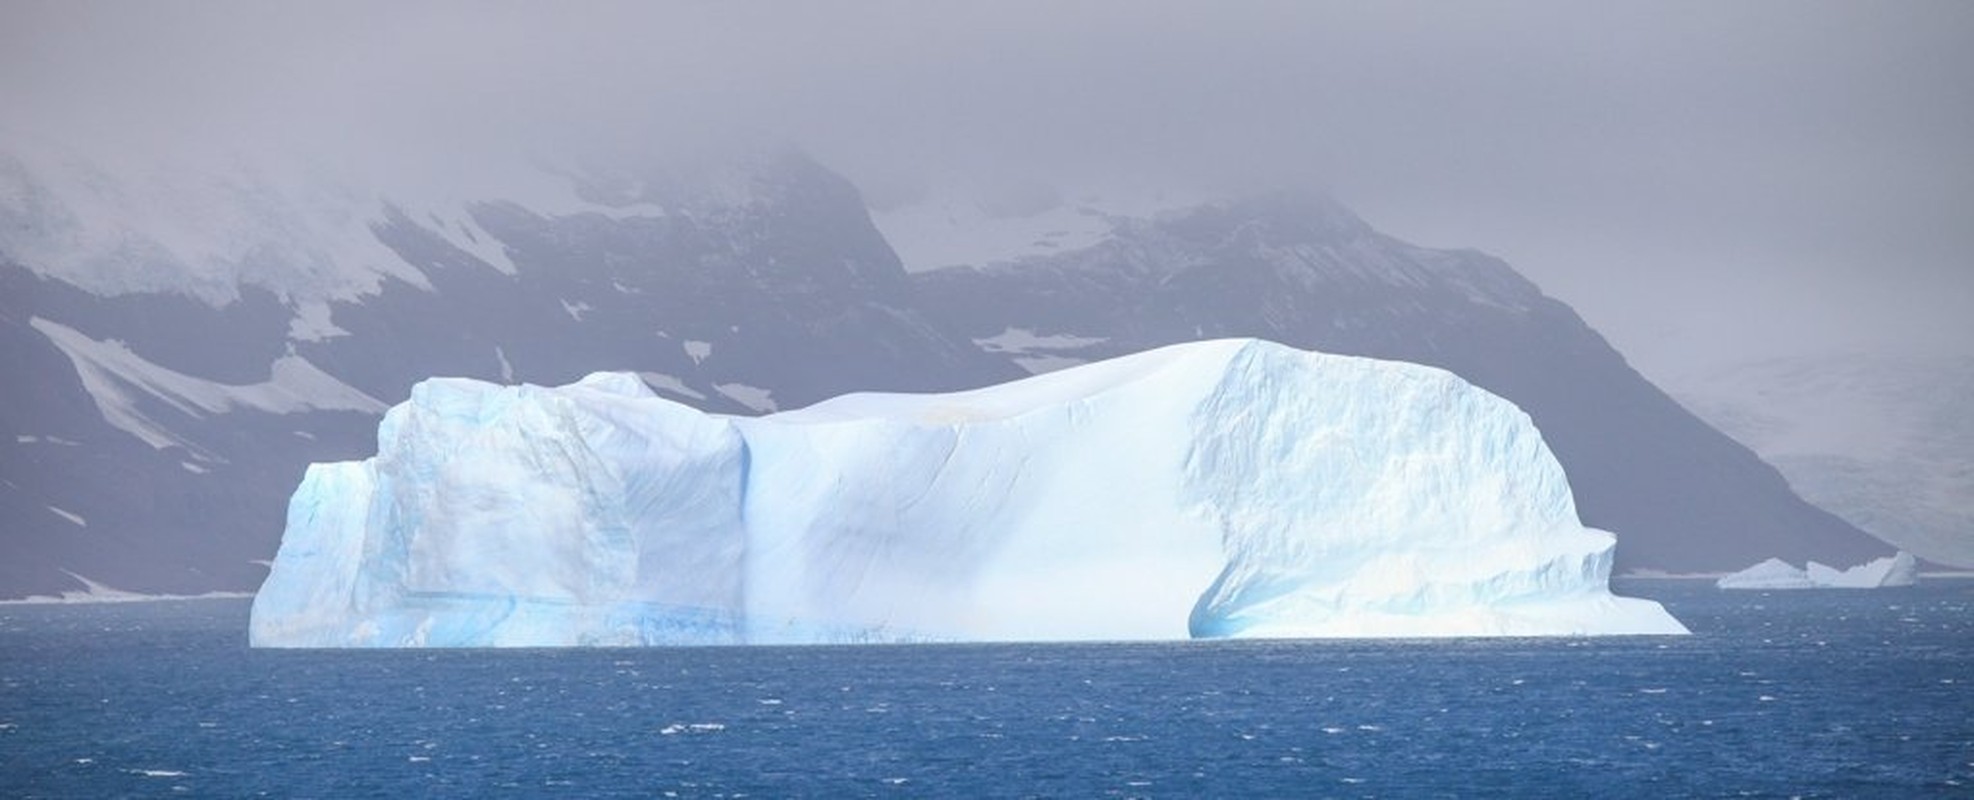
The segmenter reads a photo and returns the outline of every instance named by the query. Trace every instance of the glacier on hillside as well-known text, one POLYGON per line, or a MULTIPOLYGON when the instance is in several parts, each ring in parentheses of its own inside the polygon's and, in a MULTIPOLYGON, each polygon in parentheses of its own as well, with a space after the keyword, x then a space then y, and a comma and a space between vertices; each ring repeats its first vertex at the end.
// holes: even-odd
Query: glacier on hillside
POLYGON ((1565 475, 1528 418, 1513 405, 1434 367, 1306 352, 1250 339, 1176 345, 974 391, 933 395, 857 394, 754 419, 709 415, 658 397, 634 375, 601 373, 562 388, 506 387, 462 379, 428 379, 382 420, 377 457, 311 467, 292 499, 280 552, 253 606, 250 639, 255 646, 549 646, 955 640, 1026 640, 1685 633, 1656 602, 1612 596, 1607 587, 1614 537, 1580 525, 1565 475))
POLYGON ((1914 586, 1917 581, 1917 559, 1909 553, 1901 551, 1892 556, 1880 558, 1842 570, 1813 561, 1808 562, 1805 569, 1798 569, 1779 559, 1772 558, 1738 572, 1721 577, 1717 582, 1718 588, 1760 590, 1834 588, 1864 589, 1914 586))

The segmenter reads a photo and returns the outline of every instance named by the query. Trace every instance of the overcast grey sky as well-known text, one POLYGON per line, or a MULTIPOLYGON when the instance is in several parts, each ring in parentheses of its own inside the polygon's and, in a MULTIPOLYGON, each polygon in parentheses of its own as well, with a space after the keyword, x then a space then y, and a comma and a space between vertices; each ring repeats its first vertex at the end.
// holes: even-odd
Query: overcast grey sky
POLYGON ((882 199, 935 180, 1042 181, 1069 189, 1122 185, 1210 191, 1293 184, 1324 186, 1384 231, 1421 244, 1476 247, 1499 255, 1578 310, 1652 376, 1666 377, 1745 356, 1854 349, 1974 353, 1974 2, 1349 3, 1232 2, 482 3, 89 3, 0 1, 0 106, 17 124, 135 153, 169 153, 192 142, 256 139, 462 172, 518 148, 653 148, 682 153, 737 143, 796 142, 882 199))

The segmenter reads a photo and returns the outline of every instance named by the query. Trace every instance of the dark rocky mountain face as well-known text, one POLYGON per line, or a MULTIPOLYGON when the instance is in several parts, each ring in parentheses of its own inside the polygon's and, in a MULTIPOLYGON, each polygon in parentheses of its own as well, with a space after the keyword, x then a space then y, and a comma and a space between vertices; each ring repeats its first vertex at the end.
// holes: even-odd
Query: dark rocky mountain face
POLYGON ((287 498, 309 462, 360 458, 373 451, 376 414, 433 374, 558 385, 595 370, 638 370, 658 392, 706 410, 739 413, 801 405, 853 390, 928 391, 976 387, 1027 375, 1023 367, 1099 358, 1206 336, 1261 336, 1304 347, 1441 365, 1527 408, 1570 473, 1585 521, 1620 533, 1620 565, 1677 570, 1737 568, 1769 555, 1851 563, 1887 549, 1797 499, 1770 468, 1660 395, 1576 316, 1499 262, 1474 253, 1425 250, 1382 236, 1327 200, 1277 195, 1126 225, 1095 247, 1007 265, 907 275, 846 181, 796 154, 757 164, 725 192, 683 191, 654 175, 586 180, 579 192, 600 210, 550 214, 531 210, 525 197, 470 205, 474 234, 436 216, 392 206, 371 226, 375 237, 425 278, 423 286, 387 277, 375 292, 330 303, 332 337, 293 336, 297 300, 245 286, 224 306, 172 293, 91 294, 0 256, 0 580, 0 597, 81 589, 79 575, 129 591, 180 593, 254 588, 279 538, 287 498), (509 263, 496 265, 462 245, 495 238, 509 263))
MULTIPOLYGON (((334 322, 351 335, 297 346, 299 353, 375 397, 400 398, 415 381, 437 374, 549 384, 565 383, 597 370, 638 370, 676 379, 672 396, 711 410, 749 413, 758 410, 721 393, 720 387, 738 385, 768 390, 771 403, 790 408, 854 390, 927 390, 947 385, 953 375, 990 380, 1019 376, 1019 370, 933 328, 912 308, 908 276, 862 210, 859 194, 845 180, 798 156, 786 156, 755 173, 744 204, 683 203, 664 216, 540 215, 512 202, 485 202, 472 208, 474 222, 501 242, 516 269, 511 275, 494 270, 408 215, 393 213, 376 235, 427 275, 431 289, 391 282, 378 296, 334 307, 334 322)), ((659 378, 653 384, 663 392, 674 383, 659 378)))
MULTIPOLYGON (((0 598, 82 589, 78 575, 127 591, 178 593, 254 589, 278 542, 287 498, 310 462, 361 458, 373 452, 377 413, 433 374, 558 385, 598 370, 639 370, 659 392, 707 410, 751 414, 774 405, 790 408, 854 390, 918 391, 1003 381, 1026 374, 1005 359, 951 338, 912 309, 909 278, 870 221, 853 186, 797 155, 758 167, 731 200, 668 197, 664 215, 540 215, 508 201, 473 206, 473 222, 501 241, 514 268, 511 274, 482 261, 434 230, 446 223, 391 208, 374 228, 375 236, 425 276, 428 287, 387 280, 377 293, 330 306, 338 337, 290 340, 291 307, 270 293, 249 288, 223 307, 178 294, 95 295, 6 261, 0 266, 0 488, 0 524, 7 557, 0 560, 0 598), (180 394, 231 396, 270 381, 270 364, 289 353, 374 401, 360 410, 208 408, 180 394), (96 400, 105 393, 124 398, 141 423, 112 424, 96 400), (72 360, 57 338, 116 362, 101 368, 72 360), (138 366, 117 361, 119 345, 138 366)), ((617 200, 627 206, 654 199, 630 195, 617 200)))
POLYGON ((1888 547, 1795 496, 1779 474, 1748 450, 1698 420, 1637 373, 1566 305, 1549 298, 1503 263, 1476 252, 1420 249, 1381 235, 1342 209, 1317 197, 1277 196, 1197 210, 1121 229, 1114 239, 1086 250, 990 267, 941 270, 919 275, 920 308, 962 337, 991 341, 1013 327, 1042 344, 1017 355, 1089 361, 1199 337, 1258 337, 1323 351, 1417 362, 1445 368, 1520 405, 1534 420, 1568 473, 1584 521, 1619 534, 1618 568, 1693 571, 1732 569, 1773 556, 1848 564, 1891 552, 1888 547))
POLYGON ((6 558, 0 558, 0 597, 81 589, 80 575, 130 591, 185 593, 251 588, 266 572, 253 561, 269 558, 283 520, 286 497, 310 461, 358 458, 374 448, 375 413, 345 410, 280 413, 238 408, 216 412, 176 392, 186 387, 152 385, 151 391, 75 362, 54 342, 50 321, 85 337, 126 342, 130 352, 171 373, 214 376, 222 384, 252 384, 269 380, 269 366, 281 352, 287 312, 265 292, 250 292, 224 309, 174 295, 128 295, 104 299, 34 275, 12 263, 0 263, 0 418, 0 527, 6 558), (106 421, 96 394, 120 394, 128 405, 120 412, 145 421, 132 425, 170 442, 159 448, 106 421))

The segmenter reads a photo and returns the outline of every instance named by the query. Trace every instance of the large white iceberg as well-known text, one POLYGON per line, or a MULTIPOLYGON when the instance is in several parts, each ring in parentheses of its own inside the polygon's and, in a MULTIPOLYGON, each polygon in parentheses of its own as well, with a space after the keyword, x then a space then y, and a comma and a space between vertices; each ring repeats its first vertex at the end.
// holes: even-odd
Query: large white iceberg
POLYGON ((1718 588, 1760 590, 1831 588, 1885 588, 1911 586, 1917 583, 1917 561, 1911 554, 1901 551, 1893 556, 1880 558, 1842 571, 1814 561, 1808 562, 1806 569, 1798 569, 1780 559, 1772 558, 1738 572, 1721 577, 1717 582, 1718 588))
POLYGON ((281 549, 252 609, 251 640, 255 646, 518 646, 953 640, 1024 640, 1685 633, 1656 602, 1612 596, 1607 587, 1614 537, 1580 525, 1565 475, 1528 418, 1512 404, 1433 367, 1305 352, 1256 340, 1222 340, 1169 347, 974 391, 939 395, 857 394, 755 419, 708 415, 658 397, 632 374, 597 374, 564 388, 504 387, 462 379, 429 379, 383 419, 376 458, 312 466, 293 498, 281 549))

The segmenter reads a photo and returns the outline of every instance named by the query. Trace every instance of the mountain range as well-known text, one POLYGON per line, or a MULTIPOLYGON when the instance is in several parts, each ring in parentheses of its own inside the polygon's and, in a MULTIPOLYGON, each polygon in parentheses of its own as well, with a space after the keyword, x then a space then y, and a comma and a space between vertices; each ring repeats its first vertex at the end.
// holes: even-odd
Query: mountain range
POLYGON ((1515 402, 1530 414, 1569 474, 1585 523, 1619 533, 1619 570, 1730 570, 1773 556, 1848 565, 1892 549, 1798 497, 1775 469, 1659 392, 1572 311, 1497 260, 1473 251, 1421 249, 1380 233, 1325 196, 1295 192, 1264 194, 1137 215, 1078 212, 1102 224, 1012 260, 908 272, 851 183, 798 152, 781 152, 714 169, 600 169, 530 165, 510 188, 469 196, 390 192, 255 168, 138 175, 38 153, 0 157, 0 486, 0 596, 58 593, 97 583, 147 593, 246 590, 258 585, 281 531, 286 500, 307 463, 368 455, 378 414, 432 374, 557 385, 597 370, 635 370, 660 393, 709 411, 746 414, 804 405, 853 390, 930 391, 976 387, 1083 361, 1199 338, 1254 335, 1301 347, 1440 365, 1515 402))

